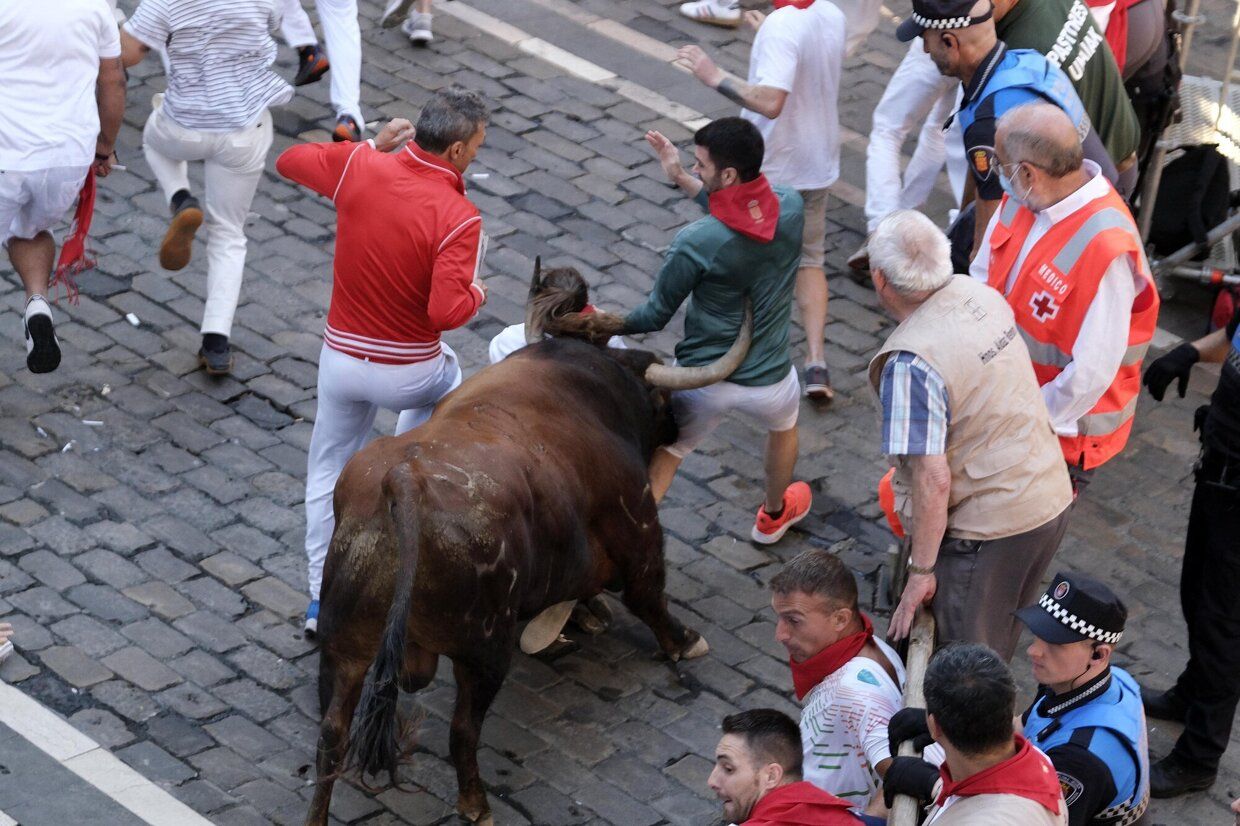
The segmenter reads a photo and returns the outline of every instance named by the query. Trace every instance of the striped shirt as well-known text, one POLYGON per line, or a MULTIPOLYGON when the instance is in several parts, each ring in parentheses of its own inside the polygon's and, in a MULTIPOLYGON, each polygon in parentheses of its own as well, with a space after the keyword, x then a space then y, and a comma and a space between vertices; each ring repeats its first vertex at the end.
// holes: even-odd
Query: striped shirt
POLYGON ((276 0, 143 0, 125 24, 126 31, 149 48, 165 53, 169 84, 161 111, 176 123, 188 129, 212 132, 236 131, 255 123, 267 108, 285 103, 293 97, 293 87, 269 69, 276 57, 277 46, 271 35, 282 18, 276 0))
POLYGON ((950 416, 946 387, 940 375, 926 361, 908 351, 897 351, 885 362, 880 381, 880 398, 882 410, 882 434, 883 452, 888 455, 940 455, 945 453, 947 433, 950 416))

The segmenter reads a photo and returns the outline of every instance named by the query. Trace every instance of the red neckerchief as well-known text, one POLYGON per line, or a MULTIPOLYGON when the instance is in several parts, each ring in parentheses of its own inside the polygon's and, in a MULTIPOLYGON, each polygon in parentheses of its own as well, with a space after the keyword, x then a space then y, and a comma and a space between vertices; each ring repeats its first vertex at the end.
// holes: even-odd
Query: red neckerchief
POLYGON ((1053 814, 1059 815, 1062 796, 1060 782, 1048 759, 1038 751, 1022 736, 1018 734, 1014 736, 1017 750, 1014 756, 990 768, 957 782, 952 779, 946 761, 939 767, 943 783, 936 805, 941 806, 949 796, 968 797, 989 794, 1011 794, 1031 800, 1041 805, 1053 814))
POLYGON ((465 190, 464 179, 460 172, 447 161, 422 149, 413 140, 405 144, 405 152, 397 153, 403 162, 414 169, 424 169, 429 166, 435 170, 444 174, 459 193, 464 194, 465 190))
POLYGON ((742 826, 833 826, 845 823, 855 823, 856 819, 850 814, 851 804, 824 791, 805 781, 799 781, 772 790, 759 800, 742 826))
POLYGON ((741 183, 718 190, 709 195, 709 213, 731 229, 753 240, 768 244, 774 237, 779 217, 779 201, 765 176, 761 174, 752 181, 741 183))
POLYGON ((873 623, 865 613, 857 612, 863 623, 863 630, 848 636, 825 648, 817 654, 800 663, 789 659, 797 699, 801 700, 817 685, 856 656, 873 637, 873 623))
POLYGON ((794 6, 799 9, 804 9, 811 5, 815 0, 773 0, 773 6, 777 9, 783 8, 787 6, 794 6))
POLYGON ((58 285, 64 283, 67 299, 70 304, 78 304, 78 290, 75 279, 76 275, 94 267, 97 261, 87 253, 86 244, 93 215, 96 192, 96 182, 93 165, 88 171, 80 193, 73 220, 71 235, 62 245, 56 268, 49 283, 49 288, 55 288, 59 292, 58 285))

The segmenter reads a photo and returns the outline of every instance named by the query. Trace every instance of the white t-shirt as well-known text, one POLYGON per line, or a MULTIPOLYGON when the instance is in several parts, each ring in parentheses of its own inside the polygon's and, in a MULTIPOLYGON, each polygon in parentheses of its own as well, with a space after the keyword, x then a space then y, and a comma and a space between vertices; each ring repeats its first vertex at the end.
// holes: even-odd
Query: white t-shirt
POLYGON ((895 669, 900 683, 893 682, 884 667, 868 657, 855 657, 812 689, 804 700, 800 723, 804 751, 803 779, 863 810, 879 787, 873 766, 891 756, 888 743, 888 722, 903 705, 904 666, 895 651, 877 636, 873 641, 895 669))
POLYGON ((64 166, 85 166, 93 163, 100 126, 95 95, 101 60, 120 57, 120 43, 116 22, 106 0, 6 0, 0 3, 0 170, 33 171, 64 166))
POLYGON ((846 20, 842 12, 828 0, 817 0, 803 10, 790 5, 769 13, 756 35, 750 57, 748 84, 773 87, 789 92, 780 115, 774 120, 744 109, 741 115, 755 124, 766 142, 762 170, 772 183, 804 190, 827 188, 839 178, 840 134, 838 111, 839 89, 845 43, 846 20))
MULTIPOLYGON (((526 342, 523 323, 508 326, 492 339, 489 346, 489 359, 491 364, 497 363, 505 358, 510 354, 526 346, 526 342)), ((608 343, 609 348, 628 349, 621 336, 613 336, 608 343)))
POLYGON ((285 103, 293 97, 293 87, 270 69, 278 50, 271 33, 278 28, 282 14, 277 0, 143 0, 125 24, 126 31, 149 48, 165 53, 168 84, 161 113, 187 129, 215 132, 235 131, 253 125, 267 108, 285 103))

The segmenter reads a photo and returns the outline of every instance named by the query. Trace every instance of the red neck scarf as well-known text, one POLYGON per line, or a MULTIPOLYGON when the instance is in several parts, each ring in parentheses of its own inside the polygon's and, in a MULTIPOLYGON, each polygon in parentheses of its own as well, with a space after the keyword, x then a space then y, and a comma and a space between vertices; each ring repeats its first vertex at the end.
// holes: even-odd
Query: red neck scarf
POLYGON ((988 794, 1012 794, 1031 800, 1041 805, 1053 814, 1059 814, 1062 794, 1058 777, 1047 758, 1038 751, 1022 735, 1015 735, 1017 751, 1014 756, 990 768, 957 782, 953 780, 946 761, 939 767, 943 781, 941 792, 935 804, 940 806, 951 795, 966 797, 988 794))
POLYGON ((759 800, 742 826, 839 826, 858 823, 850 812, 851 804, 824 791, 804 780, 771 790, 759 800))
POLYGON ((765 176, 761 174, 752 181, 736 184, 710 193, 708 200, 710 214, 731 229, 752 240, 768 244, 774 237, 780 212, 778 199, 765 176))
POLYGON ((92 219, 96 194, 96 180, 93 165, 88 171, 80 193, 70 237, 63 243, 56 268, 49 283, 49 288, 55 288, 55 293, 59 294, 59 285, 63 283, 69 304, 78 304, 78 290, 75 279, 76 275, 94 267, 96 263, 85 248, 92 219))
POLYGON ((873 637, 873 625, 869 617, 863 613, 857 612, 863 624, 863 630, 845 637, 806 660, 798 663, 790 658, 790 663, 797 700, 801 700, 817 685, 856 656, 873 637))
POLYGON ((773 4, 776 9, 783 8, 787 6, 794 6, 799 9, 804 9, 810 6, 815 0, 773 0, 773 4))

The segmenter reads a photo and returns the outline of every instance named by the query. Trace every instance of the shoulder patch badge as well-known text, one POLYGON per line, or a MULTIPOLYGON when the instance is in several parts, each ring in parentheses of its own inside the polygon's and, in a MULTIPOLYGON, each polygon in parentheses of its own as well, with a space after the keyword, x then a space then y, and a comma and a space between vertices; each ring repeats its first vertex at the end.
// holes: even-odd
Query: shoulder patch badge
POLYGON ((863 668, 857 675, 858 681, 878 687, 881 685, 880 684, 876 677, 867 669, 863 668))
POLYGON ((1084 788, 1083 783, 1076 778, 1068 774, 1061 772, 1056 772, 1066 804, 1070 806, 1078 799, 1083 792, 1084 788))
POLYGON ((990 176, 992 168, 992 161, 991 161, 993 150, 989 147, 976 147, 970 153, 970 162, 974 170, 979 177, 984 179, 990 176))

